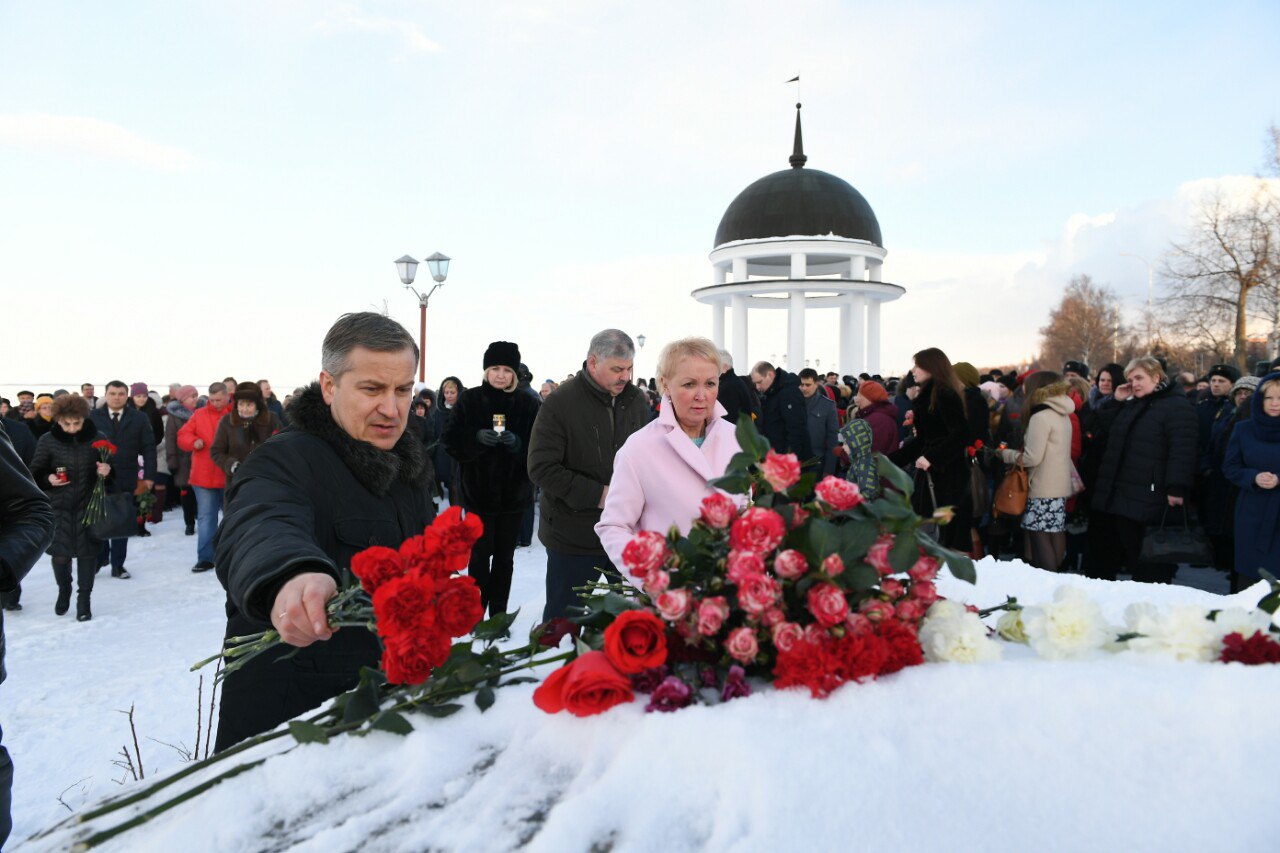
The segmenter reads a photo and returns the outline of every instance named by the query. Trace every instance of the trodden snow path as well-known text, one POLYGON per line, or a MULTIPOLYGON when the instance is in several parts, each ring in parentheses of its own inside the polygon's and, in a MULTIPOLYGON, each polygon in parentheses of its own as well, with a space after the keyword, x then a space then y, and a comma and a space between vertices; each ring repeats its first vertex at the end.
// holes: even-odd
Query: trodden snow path
MULTIPOLYGON (((242 756, 274 758, 106 846, 113 850, 503 850, 735 850, 788 849, 1189 850, 1268 849, 1276 803, 1273 763, 1280 750, 1280 731, 1252 723, 1280 702, 1280 668, 1153 662, 1127 654, 1084 662, 1044 663, 1022 647, 1006 646, 1005 661, 977 666, 930 663, 869 684, 847 686, 824 702, 768 691, 724 706, 646 715, 640 702, 591 719, 543 715, 530 704, 531 684, 505 688, 485 715, 470 705, 444 721, 414 716, 415 732, 404 738, 382 733, 293 748, 283 739, 242 756)), ((8 620, 11 678, 0 690, 0 718, 17 765, 14 840, 67 816, 58 795, 74 810, 121 790, 112 760, 129 737, 126 718, 114 712, 134 703, 148 777, 180 766, 180 754, 154 741, 190 744, 194 737, 196 677, 187 667, 217 649, 223 628, 222 591, 212 574, 193 575, 194 540, 182 536, 180 521, 165 521, 150 539, 131 542, 130 582, 101 577, 91 624, 54 617, 48 560, 34 570, 23 598, 28 609, 8 620)), ((1117 621, 1130 601, 1252 606, 1262 594, 1261 586, 1229 599, 1196 589, 1096 581, 987 560, 979 564, 977 587, 942 578, 942 594, 986 607, 1016 594, 1026 605, 1049 600, 1060 582, 1081 586, 1117 621)), ((536 546, 518 550, 512 602, 525 605, 512 637, 521 638, 541 612, 544 552, 536 546)), ((64 830, 24 845, 25 850, 64 850, 76 835, 64 830)))

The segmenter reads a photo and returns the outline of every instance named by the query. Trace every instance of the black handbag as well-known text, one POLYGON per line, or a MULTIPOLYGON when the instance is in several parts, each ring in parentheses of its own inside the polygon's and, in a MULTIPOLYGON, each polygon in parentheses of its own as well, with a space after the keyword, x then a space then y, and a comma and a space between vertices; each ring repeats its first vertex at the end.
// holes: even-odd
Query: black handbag
POLYGON ((969 494, 972 505, 972 516, 975 521, 979 520, 989 512, 991 498, 988 477, 977 457, 970 460, 969 475, 969 494))
POLYGON ((1165 508, 1160 524, 1147 527, 1143 539, 1139 559, 1144 563, 1186 564, 1205 566, 1213 564, 1213 551, 1209 539, 1200 525, 1191 523, 1187 509, 1182 506, 1183 518, 1181 526, 1169 526, 1166 521, 1170 507, 1165 508))
POLYGON ((109 493, 104 496, 103 515, 88 528, 94 538, 101 540, 124 538, 135 536, 138 532, 136 504, 132 493, 109 493))
POLYGON ((938 507, 934 485, 931 474, 926 469, 916 469, 912 499, 912 505, 915 512, 925 520, 920 529, 937 542, 940 532, 940 526, 937 522, 930 520, 938 507))

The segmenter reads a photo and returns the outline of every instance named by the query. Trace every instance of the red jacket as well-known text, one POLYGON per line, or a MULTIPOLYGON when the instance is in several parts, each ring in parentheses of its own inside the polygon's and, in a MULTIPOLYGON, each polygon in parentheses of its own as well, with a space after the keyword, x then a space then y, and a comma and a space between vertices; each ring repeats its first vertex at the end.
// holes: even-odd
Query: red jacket
POLYGON ((207 404, 195 412, 185 425, 179 430, 177 439, 179 447, 184 451, 192 452, 189 482, 192 486, 213 489, 223 489, 226 484, 226 474, 212 459, 211 450, 219 421, 229 412, 234 403, 229 401, 223 409, 216 409, 207 404), (203 440, 204 446, 197 450, 194 445, 197 439, 203 440))

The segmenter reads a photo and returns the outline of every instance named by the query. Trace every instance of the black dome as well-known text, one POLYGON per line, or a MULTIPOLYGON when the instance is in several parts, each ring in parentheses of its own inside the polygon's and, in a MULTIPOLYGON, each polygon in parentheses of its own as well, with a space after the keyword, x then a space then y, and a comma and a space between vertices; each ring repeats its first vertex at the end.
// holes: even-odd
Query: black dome
POLYGON ((804 168, 789 168, 763 177, 745 188, 727 208, 717 229, 714 246, 719 246, 732 241, 784 237, 795 235, 818 236, 832 235, 867 241, 883 248, 879 224, 868 202, 855 188, 841 178, 819 170, 804 168))

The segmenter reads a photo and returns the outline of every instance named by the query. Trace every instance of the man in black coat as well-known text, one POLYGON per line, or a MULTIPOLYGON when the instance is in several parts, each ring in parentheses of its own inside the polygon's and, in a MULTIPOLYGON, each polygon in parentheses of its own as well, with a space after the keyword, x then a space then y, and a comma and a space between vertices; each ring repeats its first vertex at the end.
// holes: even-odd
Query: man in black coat
MULTIPOLYGON (((6 425, 0 426, 0 594, 16 589, 52 540, 54 521, 49 499, 34 481, 8 439, 6 425)), ((3 734, 0 730, 0 849, 4 846, 12 828, 11 815, 11 800, 13 765, 8 752, 2 745, 3 734)), ((0 612, 0 683, 5 679, 3 616, 0 612)))
POLYGON ((34 456, 36 445, 36 439, 25 421, 5 418, 3 425, 17 453, 25 465, 29 466, 34 456))
POLYGON ((288 422, 287 414, 279 400, 274 394, 268 379, 260 379, 257 383, 262 393, 268 410, 276 415, 282 425, 287 426, 288 422))
POLYGON ((779 453, 794 453, 803 465, 815 457, 811 446, 806 418, 807 409, 797 376, 763 361, 756 364, 751 373, 751 377, 761 397, 762 409, 762 425, 759 432, 769 441, 772 448, 779 453))
POLYGON ((568 614, 568 607, 579 603, 574 590, 600 578, 602 570, 614 570, 593 527, 598 522, 612 476, 614 456, 630 436, 648 423, 648 402, 643 392, 631 383, 635 347, 630 337, 620 330, 608 329, 593 336, 583 368, 547 397, 533 427, 527 462, 530 480, 541 489, 539 538, 547 550, 546 598, 543 621, 568 614))
MULTIPOLYGON (((1211 439, 1215 422, 1232 417, 1236 410, 1231 398, 1231 388, 1239 378, 1239 373, 1233 366, 1226 364, 1215 364, 1207 373, 1209 394, 1195 405, 1198 427, 1197 458, 1195 498, 1202 519, 1208 515, 1209 486, 1213 465, 1211 439)), ((1221 570, 1230 571, 1233 567, 1233 536, 1220 534, 1209 534, 1214 553, 1214 565, 1221 570)))
MULTIPOLYGON (((91 412, 90 416, 102 437, 113 443, 118 448, 114 458, 109 461, 115 474, 107 488, 110 493, 134 493, 152 488, 156 475, 156 442, 151 423, 141 411, 127 406, 129 387, 119 380, 113 380, 106 385, 105 404, 91 412), (143 458, 141 486, 139 479, 138 456, 143 458)), ((110 561, 112 578, 127 579, 131 576, 124 566, 127 555, 127 537, 104 541, 99 560, 100 567, 110 561)))
POLYGON ((239 468, 227 495, 227 511, 215 541, 217 574, 227 591, 228 638, 275 627, 286 646, 258 657, 225 679, 216 745, 218 752, 316 707, 357 685, 360 667, 378 667, 380 650, 375 634, 355 627, 335 633, 329 627, 325 605, 346 578, 353 555, 373 545, 398 548, 404 540, 419 534, 436 517, 432 493, 433 470, 421 439, 406 430, 419 351, 410 334, 394 320, 369 312, 341 316, 324 339, 320 378, 290 402, 290 427, 262 444, 239 468))
POLYGON ((732 356, 727 350, 719 349, 722 373, 720 377, 717 401, 726 409, 725 419, 736 424, 740 415, 744 413, 758 421, 762 414, 760 399, 753 384, 743 377, 735 374, 732 356))

